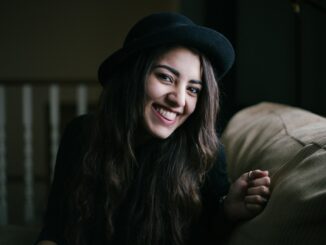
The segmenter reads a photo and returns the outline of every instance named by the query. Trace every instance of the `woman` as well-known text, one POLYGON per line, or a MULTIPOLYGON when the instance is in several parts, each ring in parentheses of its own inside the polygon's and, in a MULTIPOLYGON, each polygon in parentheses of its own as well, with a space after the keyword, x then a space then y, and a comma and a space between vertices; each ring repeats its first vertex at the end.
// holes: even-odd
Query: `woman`
POLYGON ((97 114, 80 117, 68 125, 62 140, 58 154, 55 177, 50 194, 44 227, 38 240, 38 245, 63 244, 190 244, 203 243, 225 238, 226 234, 236 222, 253 217, 262 211, 268 198, 270 180, 266 171, 255 170, 243 174, 230 188, 225 171, 224 154, 216 133, 216 122, 218 110, 218 88, 216 80, 222 78, 230 68, 234 60, 233 48, 227 39, 216 31, 196 25, 184 16, 174 13, 158 13, 146 17, 137 23, 129 32, 122 48, 107 58, 99 68, 99 80, 103 87, 97 114))

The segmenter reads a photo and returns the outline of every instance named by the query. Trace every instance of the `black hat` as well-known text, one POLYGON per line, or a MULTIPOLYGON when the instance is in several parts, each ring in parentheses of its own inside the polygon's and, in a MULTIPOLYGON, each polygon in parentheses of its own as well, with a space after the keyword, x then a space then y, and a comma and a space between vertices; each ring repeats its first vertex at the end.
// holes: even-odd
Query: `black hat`
POLYGON ((116 69, 126 59, 131 55, 148 48, 169 44, 178 44, 193 47, 201 52, 210 60, 219 79, 223 77, 231 67, 234 61, 235 54, 232 46, 228 39, 220 33, 212 29, 202 26, 194 24, 191 20, 181 14, 169 12, 163 12, 161 13, 155 13, 143 18, 132 27, 124 41, 123 47, 112 54, 100 65, 98 72, 98 78, 102 85, 104 84, 116 69))

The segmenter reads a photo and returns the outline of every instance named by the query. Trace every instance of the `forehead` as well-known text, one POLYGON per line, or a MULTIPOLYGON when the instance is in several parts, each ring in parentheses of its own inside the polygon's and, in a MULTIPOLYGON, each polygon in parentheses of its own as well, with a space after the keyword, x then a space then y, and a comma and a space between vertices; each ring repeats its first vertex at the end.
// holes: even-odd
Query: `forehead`
POLYGON ((202 60, 200 55, 195 51, 191 49, 181 46, 176 46, 178 47, 173 47, 160 52, 160 53, 154 61, 154 65, 161 64, 167 64, 177 68, 189 70, 193 69, 195 73, 198 69, 201 75, 202 65, 202 60))
POLYGON ((159 51, 157 57, 156 55, 156 60, 160 60, 167 56, 173 55, 176 53, 190 53, 193 55, 198 57, 199 58, 201 56, 199 52, 200 51, 195 50, 195 49, 184 46, 172 46, 170 47, 165 47, 160 50, 159 51))

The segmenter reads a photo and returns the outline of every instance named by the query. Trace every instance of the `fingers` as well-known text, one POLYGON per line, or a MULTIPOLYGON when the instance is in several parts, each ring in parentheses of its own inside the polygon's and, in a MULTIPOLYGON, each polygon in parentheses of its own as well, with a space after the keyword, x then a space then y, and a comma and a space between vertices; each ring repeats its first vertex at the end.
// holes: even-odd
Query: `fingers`
POLYGON ((247 172, 247 179, 248 187, 247 192, 244 198, 244 202, 248 210, 254 213, 258 213, 262 211, 266 204, 270 195, 270 188, 269 190, 270 183, 270 179, 268 171, 256 170, 251 171, 247 172))
POLYGON ((252 204, 261 205, 265 205, 267 201, 267 198, 264 197, 259 195, 249 195, 247 196, 246 196, 244 200, 246 204, 252 204))
POLYGON ((270 177, 268 176, 264 176, 266 177, 255 178, 257 179, 252 179, 247 181, 248 183, 248 187, 266 186, 269 187, 270 185, 270 177))
POLYGON ((257 186, 259 187, 254 187, 250 188, 247 190, 247 194, 244 198, 244 202, 247 208, 250 210, 255 212, 256 211, 261 210, 265 207, 270 195, 270 191, 268 187, 264 186, 257 186))
POLYGON ((253 187, 248 188, 247 191, 247 195, 252 196, 259 195, 264 197, 268 197, 270 194, 270 190, 268 186, 260 185, 259 186, 253 187))
POLYGON ((263 196, 257 195, 250 195, 245 197, 244 202, 247 209, 252 213, 258 214, 259 213, 264 209, 267 203, 268 199, 269 198, 264 198, 263 196))
POLYGON ((247 178, 249 181, 255 179, 259 178, 266 177, 270 174, 269 173, 268 171, 265 171, 257 169, 255 170, 254 170, 247 172, 247 178))
POLYGON ((267 171, 257 170, 253 170, 243 174, 242 178, 246 178, 246 180, 249 186, 258 186, 263 185, 268 186, 270 185, 270 181, 269 172, 267 171))
POLYGON ((267 177, 269 176, 269 172, 268 171, 264 171, 257 169, 255 170, 254 170, 244 173, 241 177, 242 180, 244 180, 248 182, 258 178, 267 177))

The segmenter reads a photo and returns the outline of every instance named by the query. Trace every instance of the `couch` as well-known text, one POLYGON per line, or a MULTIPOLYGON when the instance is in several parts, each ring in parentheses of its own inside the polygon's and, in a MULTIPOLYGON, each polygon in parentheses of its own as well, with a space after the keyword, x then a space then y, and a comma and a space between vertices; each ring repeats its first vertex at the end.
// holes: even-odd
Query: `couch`
POLYGON ((326 119, 322 117, 301 109, 280 104, 264 102, 259 104, 246 108, 237 113, 229 122, 221 138, 225 146, 228 165, 228 172, 231 180, 234 180, 244 172, 255 169, 269 170, 271 178, 271 197, 263 212, 251 220, 239 224, 232 234, 227 245, 240 245, 248 244, 253 245, 312 244, 326 244, 326 119))

